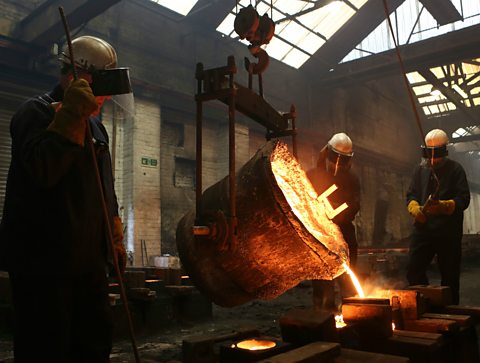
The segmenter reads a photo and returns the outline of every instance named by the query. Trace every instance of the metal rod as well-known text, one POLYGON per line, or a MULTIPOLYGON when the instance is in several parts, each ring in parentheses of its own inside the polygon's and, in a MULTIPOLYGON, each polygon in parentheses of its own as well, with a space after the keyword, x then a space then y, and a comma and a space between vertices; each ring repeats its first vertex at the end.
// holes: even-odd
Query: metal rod
MULTIPOLYGON (((97 188, 100 198, 100 203, 102 208, 103 216, 107 228, 107 236, 112 253, 114 265, 114 267, 120 290, 120 294, 127 318, 130 338, 135 358, 135 363, 140 363, 140 360, 134 334, 131 316, 128 306, 128 302, 123 281, 118 262, 118 258, 116 254, 110 221, 108 215, 103 188, 93 143, 93 138, 90 123, 87 119, 86 124, 86 141, 91 157, 96 180, 97 188)), ((65 30, 70 55, 70 59, 73 69, 73 73, 74 79, 78 79, 78 75, 76 71, 75 63, 69 29, 63 7, 59 7, 59 11, 62 19, 65 30)))
MULTIPOLYGON (((236 195, 235 172, 235 155, 236 157, 235 148, 235 103, 234 74, 232 70, 229 76, 229 86, 230 90, 229 103, 229 109, 228 113, 229 119, 229 193, 229 204, 230 214, 229 218, 230 240, 230 249, 233 250, 236 248, 237 240, 237 229, 236 206, 236 195)), ((233 57, 228 57, 228 65, 230 69, 235 68, 233 57)))
POLYGON ((293 153, 294 157, 298 160, 298 155, 297 142, 296 135, 297 137, 296 128, 296 109, 294 105, 292 104, 290 109, 291 119, 292 121, 291 128, 293 132, 292 135, 292 143, 293 153))
MULTIPOLYGON (((389 15, 387 0, 383 0, 383 3, 388 25, 394 42, 396 53, 399 63, 401 70, 402 75, 407 91, 409 98, 414 114, 419 133, 420 133, 421 139, 422 144, 426 147, 425 138, 425 134, 423 129, 418 111, 416 105, 412 89, 410 86, 406 73, 406 70, 399 49, 393 29, 389 15)), ((435 180, 436 184, 434 195, 437 195, 440 187, 439 179, 431 163, 429 163, 431 172, 435 180)))
POLYGON ((196 214, 195 223, 198 224, 202 209, 201 196, 202 198, 202 125, 203 111, 202 102, 199 97, 201 95, 202 91, 203 67, 203 63, 198 63, 196 68, 197 88, 196 113, 196 186, 195 184, 196 192, 196 214))
POLYGON ((64 13, 63 7, 60 6, 59 9, 60 14, 63 24, 65 31, 66 38, 69 52, 69 56, 72 67, 72 71, 74 79, 74 80, 78 80, 78 75, 74 59, 73 47, 72 44, 69 28, 67 21, 67 19, 64 13))

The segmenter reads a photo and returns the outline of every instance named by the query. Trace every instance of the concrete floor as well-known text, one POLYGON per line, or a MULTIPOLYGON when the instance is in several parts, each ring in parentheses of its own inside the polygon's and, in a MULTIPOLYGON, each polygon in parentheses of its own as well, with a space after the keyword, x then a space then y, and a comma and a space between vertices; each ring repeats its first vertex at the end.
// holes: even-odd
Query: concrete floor
MULTIPOLYGON (((137 343, 143 363, 159 363, 174 360, 181 360, 181 348, 182 340, 190 336, 206 334, 225 334, 243 328, 254 328, 260 330, 264 335, 275 336, 280 336, 278 319, 291 308, 306 307, 312 306, 312 291, 310 282, 304 282, 276 299, 269 301, 254 301, 238 307, 230 308, 213 307, 213 318, 202 322, 184 322, 180 324, 171 325, 159 330, 157 334, 147 337, 138 337, 137 343)), ((469 305, 480 306, 480 260, 469 259, 465 261, 461 277, 461 305, 469 305)), ((121 363, 134 362, 129 341, 116 341, 111 356, 111 363, 121 363)), ((0 362, 13 363, 12 356, 12 345, 10 337, 0 337, 0 362)), ((388 280, 382 277, 382 281, 392 286, 393 282, 398 288, 406 283, 402 276, 389 276, 388 280)), ((437 271, 433 267, 430 275, 432 284, 438 284, 439 280, 437 271)))

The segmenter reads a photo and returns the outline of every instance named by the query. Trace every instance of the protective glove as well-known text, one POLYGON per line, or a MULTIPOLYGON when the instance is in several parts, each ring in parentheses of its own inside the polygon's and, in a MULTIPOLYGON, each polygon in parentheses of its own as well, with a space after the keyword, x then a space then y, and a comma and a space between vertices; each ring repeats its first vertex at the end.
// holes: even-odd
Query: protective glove
POLYGON ((434 203, 430 204, 428 207, 424 208, 423 212, 428 216, 449 215, 453 214, 455 210, 455 201, 453 200, 439 200, 434 203))
POLYGON ((82 79, 71 81, 71 84, 66 88, 63 101, 61 106, 55 114, 54 118, 47 129, 62 135, 74 143, 83 146, 84 142, 86 126, 86 120, 98 107, 95 97, 89 84, 86 80, 82 79))
POLYGON ((116 253, 117 258, 120 271, 123 274, 125 271, 127 259, 127 255, 123 241, 123 225, 121 220, 119 216, 114 216, 113 221, 113 235, 114 253, 116 253))
POLYGON ((415 219, 415 223, 420 224, 424 224, 427 220, 427 219, 426 215, 422 212, 422 208, 416 200, 411 200, 408 205, 407 207, 408 211, 415 219))

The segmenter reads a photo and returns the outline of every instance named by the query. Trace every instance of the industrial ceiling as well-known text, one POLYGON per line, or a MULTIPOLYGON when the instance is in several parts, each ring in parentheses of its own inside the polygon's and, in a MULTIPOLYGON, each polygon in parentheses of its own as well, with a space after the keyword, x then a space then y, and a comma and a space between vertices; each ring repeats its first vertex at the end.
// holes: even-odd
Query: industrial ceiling
MULTIPOLYGON (((229 0, 134 0, 138 2, 156 3, 160 12, 169 17, 174 17, 208 28, 219 37, 239 39, 233 28, 233 22, 239 10, 249 5, 255 6, 259 14, 267 13, 275 23, 275 35, 265 49, 271 57, 314 77, 310 78, 321 86, 328 86, 372 80, 399 71, 398 62, 393 53, 396 43, 404 59, 410 85, 416 97, 416 102, 426 129, 441 126, 448 131, 457 151, 480 150, 480 86, 480 2, 476 0, 229 0), (390 32, 386 18, 388 14, 393 28, 390 32)), ((59 16, 50 16, 61 4, 70 16, 72 29, 81 26, 121 0, 96 1, 92 0, 72 1, 47 0, 40 3, 19 25, 18 38, 26 43, 44 47, 58 41, 57 36, 61 31, 59 16)))

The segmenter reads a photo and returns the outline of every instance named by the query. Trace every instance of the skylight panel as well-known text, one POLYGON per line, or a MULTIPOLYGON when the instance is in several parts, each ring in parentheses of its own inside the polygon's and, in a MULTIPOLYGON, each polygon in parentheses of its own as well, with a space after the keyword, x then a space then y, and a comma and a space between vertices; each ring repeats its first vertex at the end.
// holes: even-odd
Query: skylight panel
POLYGON ((292 47, 290 46, 286 43, 282 41, 277 37, 274 37, 270 42, 267 47, 267 51, 270 56, 276 59, 280 60, 284 58, 284 57, 292 47))
POLYGON ((197 2, 199 0, 151 0, 151 1, 169 9, 182 15, 186 16, 197 2))
POLYGON ((314 54, 325 42, 324 40, 320 38, 317 35, 310 33, 306 35, 306 36, 301 42, 301 48, 305 50, 306 52, 310 54, 314 54))
POLYGON ((235 36, 234 31, 234 25, 235 15, 231 13, 222 21, 222 23, 217 27, 217 31, 221 33, 230 37, 234 37, 235 36))
POLYGON ((353 9, 344 2, 334 2, 316 11, 319 15, 322 13, 324 14, 323 21, 318 24, 315 28, 315 32, 316 31, 323 35, 328 39, 340 29, 355 13, 353 9))
POLYGON ((281 60, 285 63, 295 68, 299 68, 300 65, 310 58, 310 56, 296 49, 292 48, 292 50, 281 60))
POLYGON ((276 33, 282 38, 283 38, 296 45, 298 44, 300 40, 305 38, 305 37, 309 32, 309 30, 304 28, 298 24, 294 22, 293 22, 283 29, 283 31, 276 33))
MULTIPOLYGON (((438 26, 437 20, 424 8, 422 3, 418 0, 406 0, 389 16, 396 33, 395 36, 399 45, 409 44, 447 33, 474 25, 479 24, 480 20, 480 1, 476 0, 451 0, 453 4, 464 19, 448 24, 442 26, 438 26)), ((392 37, 386 20, 381 24, 352 51, 341 62, 349 61, 367 56, 371 54, 379 53, 394 48, 392 37), (357 51, 359 48, 368 52, 357 51)))

